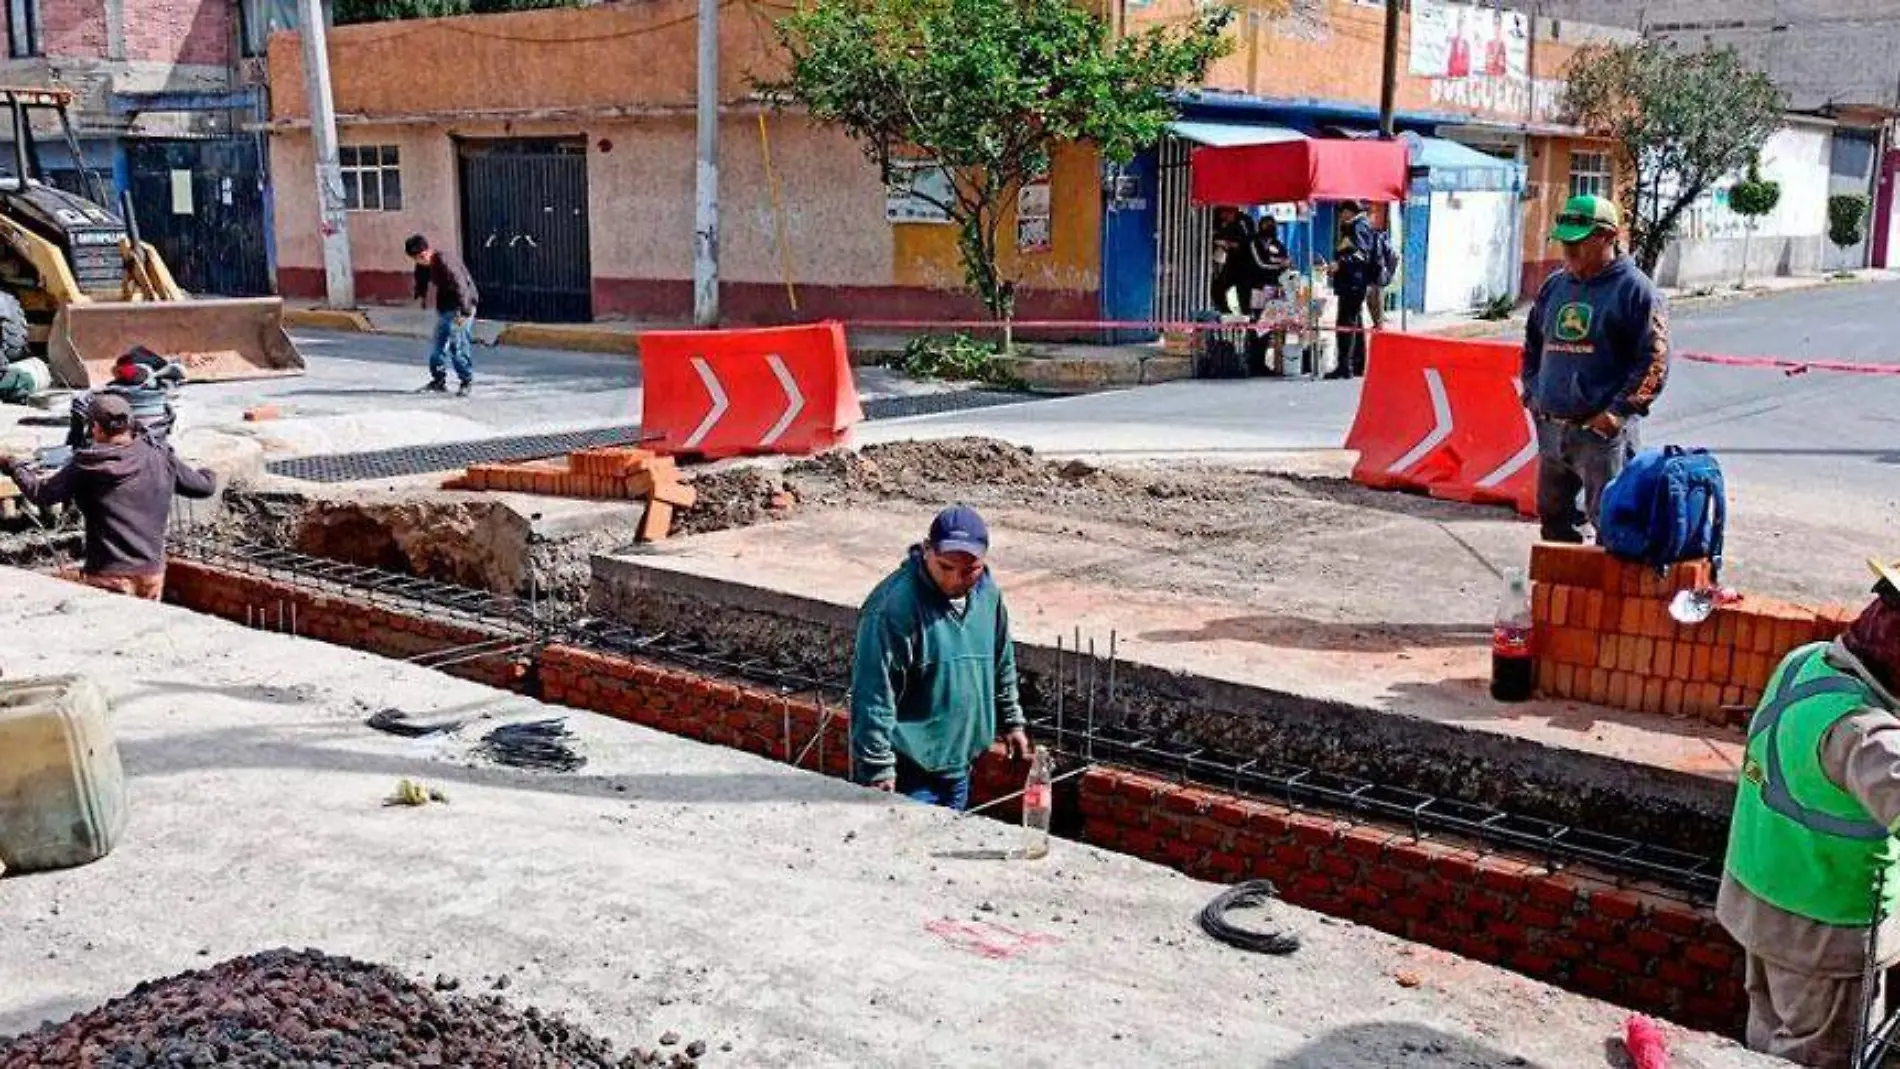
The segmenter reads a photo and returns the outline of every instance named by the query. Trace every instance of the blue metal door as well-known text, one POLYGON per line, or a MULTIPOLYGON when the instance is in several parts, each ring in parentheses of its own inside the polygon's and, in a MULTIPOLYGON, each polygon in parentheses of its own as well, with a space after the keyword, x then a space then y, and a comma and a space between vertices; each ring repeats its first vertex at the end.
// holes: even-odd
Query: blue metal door
MULTIPOLYGON (((1109 321, 1151 321, 1155 312, 1158 241, 1156 191, 1157 155, 1151 150, 1136 157, 1117 174, 1109 173, 1105 178, 1102 242, 1102 316, 1109 321)), ((1106 333, 1109 344, 1127 344, 1152 340, 1157 333, 1149 330, 1114 330, 1106 333)))

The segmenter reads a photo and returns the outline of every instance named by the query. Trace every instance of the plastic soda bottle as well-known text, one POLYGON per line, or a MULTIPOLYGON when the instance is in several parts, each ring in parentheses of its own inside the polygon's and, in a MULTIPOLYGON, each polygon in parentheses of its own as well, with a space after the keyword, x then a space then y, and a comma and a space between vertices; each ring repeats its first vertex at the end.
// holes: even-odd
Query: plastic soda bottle
POLYGON ((1038 859, 1046 856, 1049 850, 1053 800, 1051 759, 1045 747, 1037 746, 1034 751, 1021 802, 1023 830, 1023 858, 1038 859))
POLYGON ((1511 568, 1505 572, 1506 586, 1495 617, 1493 637, 1491 692, 1493 699, 1504 702, 1518 702, 1530 700, 1534 689, 1533 626, 1530 592, 1525 574, 1521 569, 1511 568))

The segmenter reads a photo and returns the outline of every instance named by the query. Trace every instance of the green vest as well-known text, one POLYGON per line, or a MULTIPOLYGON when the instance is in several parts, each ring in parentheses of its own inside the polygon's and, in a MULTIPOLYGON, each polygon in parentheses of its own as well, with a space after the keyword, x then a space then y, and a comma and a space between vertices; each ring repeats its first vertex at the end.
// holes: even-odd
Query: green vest
POLYGON ((1892 913, 1900 898, 1900 860, 1892 832, 1874 821, 1857 799, 1827 778, 1819 755, 1826 733, 1837 721, 1874 702, 1872 692, 1860 681, 1828 664, 1823 654, 1827 646, 1818 642, 1792 651, 1778 667, 1751 722, 1726 856, 1727 873, 1758 897, 1790 913, 1825 924, 1859 927, 1873 923, 1875 886, 1879 884, 1884 913, 1892 913))

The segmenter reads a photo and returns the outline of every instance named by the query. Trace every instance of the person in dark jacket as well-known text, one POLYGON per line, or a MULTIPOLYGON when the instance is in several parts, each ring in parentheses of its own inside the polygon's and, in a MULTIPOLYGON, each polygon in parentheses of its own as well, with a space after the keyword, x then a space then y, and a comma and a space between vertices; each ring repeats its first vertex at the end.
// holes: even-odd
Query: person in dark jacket
POLYGON ((1345 201, 1339 207, 1341 228, 1332 280, 1337 299, 1336 328, 1337 367, 1325 377, 1335 379, 1347 379, 1365 375, 1368 344, 1361 324, 1369 296, 1378 291, 1379 269, 1375 236, 1364 205, 1356 201, 1345 201))
POLYGON ((1564 267, 1547 278, 1530 312, 1522 360, 1523 399, 1535 423, 1539 449, 1538 509, 1544 540, 1581 544, 1583 520, 1596 524, 1601 494, 1639 449, 1638 424, 1658 399, 1667 380, 1670 352, 1666 301, 1651 281, 1617 245, 1621 213, 1614 203, 1599 196, 1572 197, 1558 216, 1551 236, 1564 247, 1564 267), (1577 501, 1580 491, 1585 505, 1579 512, 1577 501))
POLYGON ((414 297, 426 307, 429 287, 434 286, 438 320, 429 357, 430 382, 422 388, 423 392, 445 392, 447 367, 452 366, 459 379, 458 396, 468 396, 473 384, 471 337, 478 296, 474 282, 463 265, 451 254, 433 248, 424 235, 416 234, 405 241, 405 253, 416 263, 414 297))
POLYGON ((1027 757, 1031 753, 1019 692, 1008 616, 999 588, 985 568, 990 536, 981 515, 967 507, 954 507, 938 514, 924 543, 911 549, 908 559, 874 589, 862 606, 853 663, 850 728, 854 777, 861 784, 960 811, 967 806, 972 765, 1000 734, 1013 758, 1027 757))
POLYGON ((1255 283, 1251 260, 1251 248, 1256 236, 1256 227, 1251 217, 1235 206, 1216 207, 1212 243, 1213 270, 1210 283, 1212 307, 1218 314, 1251 315, 1253 310, 1252 293, 1255 283))
POLYGON ((76 450, 91 444, 91 406, 93 399, 103 393, 112 393, 124 397, 130 406, 136 428, 159 445, 166 445, 176 421, 172 400, 174 391, 185 382, 186 375, 182 365, 141 346, 135 346, 115 360, 111 381, 99 390, 77 392, 71 400, 67 444, 76 450))
POLYGON ((174 493, 190 498, 209 498, 216 490, 212 471, 189 468, 173 450, 136 431, 130 404, 121 396, 104 392, 94 398, 90 408, 92 444, 76 451, 71 462, 47 475, 13 457, 0 458, 0 465, 31 503, 42 508, 73 502, 85 518, 83 581, 90 585, 151 600, 162 597, 165 568, 166 531, 174 493))

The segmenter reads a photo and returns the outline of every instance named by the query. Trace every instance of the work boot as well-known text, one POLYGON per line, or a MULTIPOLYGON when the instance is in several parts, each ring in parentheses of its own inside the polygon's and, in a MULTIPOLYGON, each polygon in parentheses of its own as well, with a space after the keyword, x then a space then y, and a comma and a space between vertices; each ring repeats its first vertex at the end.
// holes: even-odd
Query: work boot
POLYGON ((459 383, 456 393, 456 397, 466 398, 471 394, 473 385, 472 380, 465 380, 459 383))
POLYGON ((418 393, 446 393, 446 384, 444 379, 438 378, 434 378, 427 384, 416 391, 418 393))

